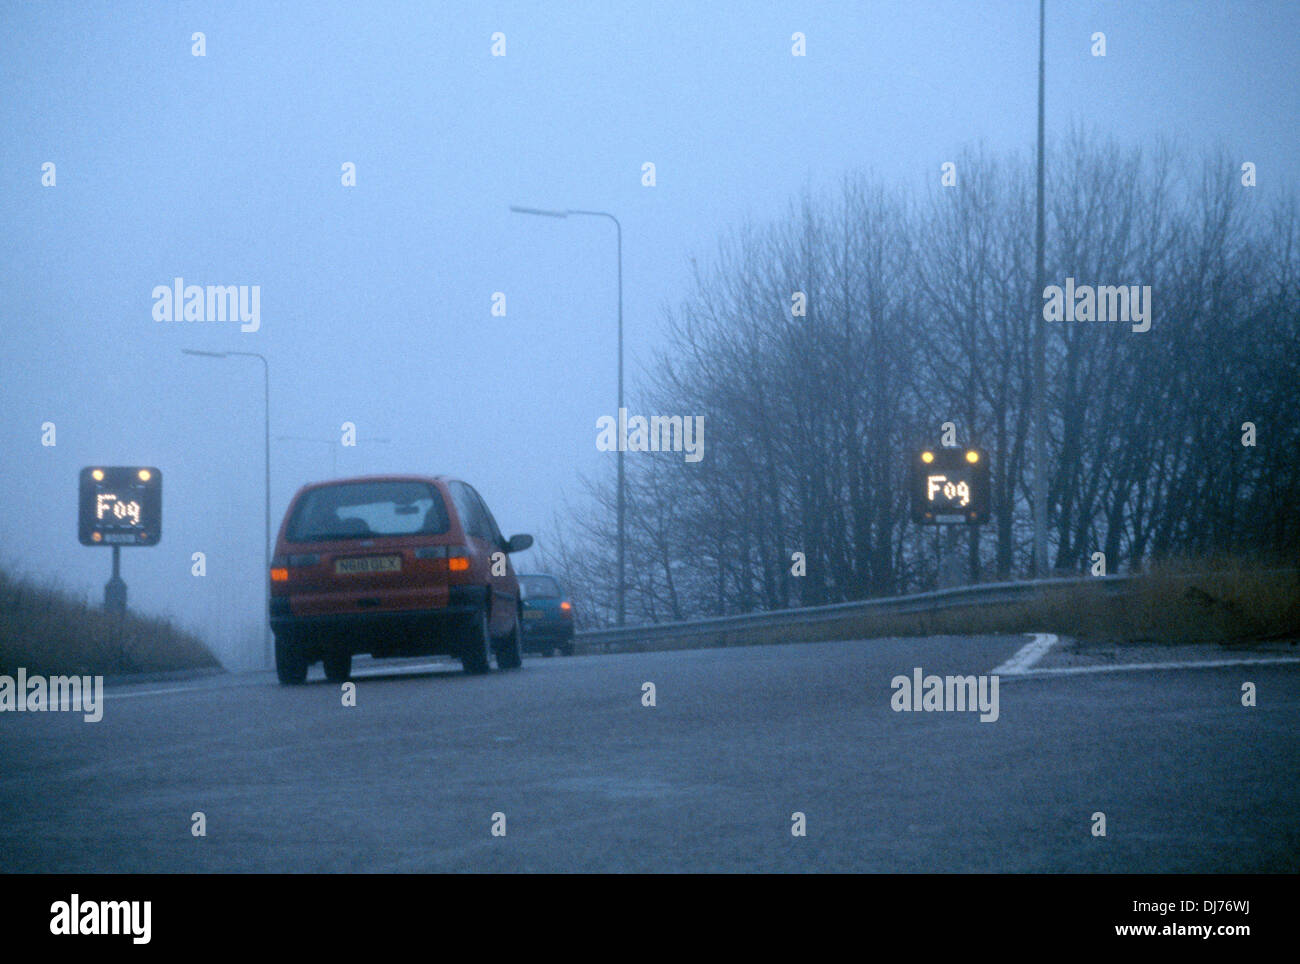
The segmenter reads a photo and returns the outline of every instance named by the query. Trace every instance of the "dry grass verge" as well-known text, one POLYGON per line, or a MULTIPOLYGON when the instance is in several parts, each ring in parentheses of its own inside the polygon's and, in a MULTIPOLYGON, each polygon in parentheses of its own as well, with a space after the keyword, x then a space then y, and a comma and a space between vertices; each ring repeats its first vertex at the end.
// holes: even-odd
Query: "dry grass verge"
POLYGON ((159 672, 190 669, 219 668, 219 662, 198 637, 161 618, 127 614, 120 618, 52 584, 41 584, 0 571, 0 675, 13 675, 20 666, 30 674, 53 675, 110 675, 141 672, 159 672))

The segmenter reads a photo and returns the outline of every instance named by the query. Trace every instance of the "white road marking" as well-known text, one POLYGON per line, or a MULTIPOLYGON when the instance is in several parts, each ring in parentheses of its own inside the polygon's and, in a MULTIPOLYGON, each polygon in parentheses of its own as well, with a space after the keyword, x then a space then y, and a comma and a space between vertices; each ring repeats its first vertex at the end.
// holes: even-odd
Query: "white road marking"
MULTIPOLYGON (((401 663, 388 666, 378 666, 366 665, 362 671, 353 675, 352 680, 357 681, 369 678, 380 679, 396 674, 434 671, 447 668, 449 664, 444 662, 401 663)), ((119 691, 110 687, 104 690, 104 696, 116 699, 169 695, 219 689, 215 686, 204 685, 205 681, 201 680, 183 685, 157 689, 119 691)), ((309 682, 321 682, 316 679, 309 682)))
POLYGON ((367 665, 363 671, 354 673, 352 677, 353 681, 368 678, 380 679, 399 674, 425 672, 455 668, 455 664, 445 661, 397 664, 387 666, 379 665, 367 665))
POLYGON ((1053 634, 1034 634, 1032 641, 1021 648, 1008 660, 991 671, 990 675, 1020 675, 1025 673, 1046 654, 1048 650, 1058 642, 1058 637, 1053 634))
POLYGON ((194 692, 203 688, 194 686, 186 686, 163 689, 159 689, 139 691, 117 692, 110 689, 105 689, 104 696, 116 699, 194 692))
POLYGON ((1263 657, 1215 660, 1120 664, 1032 669, 1011 675, 1033 677, 1100 673, 1111 672, 1214 668, 1238 666, 1287 664, 1300 663, 1300 657, 1263 657))

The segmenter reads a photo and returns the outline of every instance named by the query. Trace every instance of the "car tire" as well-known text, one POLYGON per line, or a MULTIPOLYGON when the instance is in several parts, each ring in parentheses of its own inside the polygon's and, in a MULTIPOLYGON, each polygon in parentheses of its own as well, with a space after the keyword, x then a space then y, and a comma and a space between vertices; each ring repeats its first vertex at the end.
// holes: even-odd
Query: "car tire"
POLYGON ((277 677, 280 684, 286 686, 305 684, 308 668, 308 663, 300 641, 294 637, 286 634, 276 634, 275 639, 275 658, 277 677))
POLYGON ((465 673, 472 675, 481 675, 491 672, 491 658, 492 644, 487 613, 480 611, 469 618, 463 632, 460 657, 465 673))
POLYGON ((574 644, 571 639, 559 645, 559 650, 562 656, 572 656, 574 652, 574 644))
POLYGON ((519 617, 516 611, 510 632, 497 641, 496 650, 497 666, 499 670, 516 669, 520 668, 522 664, 522 637, 519 617))
POLYGON ((341 683, 350 679, 352 663, 352 654, 348 651, 343 652, 327 653, 323 658, 325 677, 330 683, 341 683))

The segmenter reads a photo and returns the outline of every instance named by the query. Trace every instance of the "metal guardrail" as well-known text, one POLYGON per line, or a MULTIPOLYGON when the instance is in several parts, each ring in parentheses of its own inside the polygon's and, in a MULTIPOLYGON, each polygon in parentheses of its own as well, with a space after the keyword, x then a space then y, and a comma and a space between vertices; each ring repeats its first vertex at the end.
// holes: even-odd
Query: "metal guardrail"
MULTIPOLYGON (((904 615, 956 608, 998 605, 1030 599, 1050 588, 1100 584, 1113 592, 1122 592, 1128 584, 1144 577, 1140 574, 1096 577, 1069 577, 982 584, 894 597, 878 598, 834 604, 674 622, 585 631, 576 634, 576 642, 588 651, 620 648, 627 643, 647 644, 672 639, 724 638, 729 634, 768 628, 809 625, 869 614, 904 615)), ((1265 575, 1300 575, 1300 568, 1272 568, 1260 571, 1265 575)), ((1194 579, 1214 575, 1209 572, 1180 574, 1182 578, 1194 579)))
POLYGON ((609 649, 628 642, 646 643, 668 639, 718 635, 762 628, 808 625, 870 614, 903 615, 962 607, 999 605, 1031 598, 1048 588, 1087 584, 1102 584, 1118 590, 1134 578, 1128 574, 1099 577, 1052 578, 1026 581, 982 584, 893 597, 878 598, 812 607, 795 608, 677 622, 647 624, 578 632, 575 638, 587 649, 609 649))

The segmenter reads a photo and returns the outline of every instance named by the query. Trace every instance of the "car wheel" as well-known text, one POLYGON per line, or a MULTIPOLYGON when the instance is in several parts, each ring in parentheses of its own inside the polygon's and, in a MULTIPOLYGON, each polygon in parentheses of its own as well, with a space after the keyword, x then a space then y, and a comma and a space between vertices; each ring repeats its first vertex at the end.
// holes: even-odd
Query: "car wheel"
POLYGON ((334 683, 341 683, 349 679, 351 673, 352 657, 351 652, 343 652, 327 653, 323 659, 325 676, 328 681, 334 683))
POLYGON ((518 669, 522 664, 522 647, 521 630, 517 611, 510 632, 498 641, 496 650, 497 664, 498 669, 518 669))
POLYGON ((574 652, 574 644, 572 639, 560 644, 559 649, 562 656, 572 656, 574 652))
POLYGON ((478 675, 490 673, 491 641, 488 618, 486 611, 480 611, 469 618, 465 629, 462 644, 461 660, 464 671, 469 674, 478 675))
POLYGON ((302 685, 306 680, 308 665, 301 643, 293 636, 276 634, 275 639, 275 657, 277 677, 281 685, 302 685))

